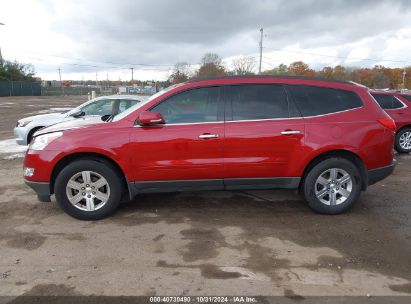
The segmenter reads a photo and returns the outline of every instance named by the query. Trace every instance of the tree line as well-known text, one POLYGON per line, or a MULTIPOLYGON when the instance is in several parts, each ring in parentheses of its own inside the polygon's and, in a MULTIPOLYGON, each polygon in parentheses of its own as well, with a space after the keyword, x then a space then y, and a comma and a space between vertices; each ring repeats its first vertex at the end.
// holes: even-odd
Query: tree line
MULTIPOLYGON (((274 68, 269 70, 262 71, 262 75, 278 75, 295 76, 318 77, 336 80, 353 81, 374 89, 382 89, 386 88, 395 89, 403 89, 403 71, 410 77, 406 77, 405 88, 411 88, 411 66, 403 68, 391 68, 380 65, 369 68, 346 67, 339 65, 333 67, 327 66, 319 70, 315 70, 302 61, 297 61, 288 65, 281 64, 274 68)), ((254 57, 249 57, 245 56, 234 59, 231 64, 232 68, 228 69, 223 63, 222 59, 219 55, 212 53, 207 53, 202 57, 200 66, 197 70, 193 70, 192 65, 184 62, 180 62, 175 65, 173 71, 168 80, 172 84, 183 82, 192 79, 200 79, 227 76, 238 76, 255 75, 255 72, 257 63, 254 57)))

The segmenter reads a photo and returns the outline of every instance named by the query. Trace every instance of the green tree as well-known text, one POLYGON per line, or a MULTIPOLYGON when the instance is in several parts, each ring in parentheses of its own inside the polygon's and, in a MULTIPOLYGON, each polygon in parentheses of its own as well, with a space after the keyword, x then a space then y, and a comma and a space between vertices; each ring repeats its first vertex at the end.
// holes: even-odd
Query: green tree
POLYGON ((288 66, 284 64, 280 64, 280 65, 273 69, 272 70, 262 71, 261 75, 289 75, 288 66))
POLYGON ((15 61, 14 62, 3 60, 0 64, 0 80, 4 80, 21 81, 28 80, 32 81, 35 80, 34 77, 35 72, 33 66, 29 64, 22 64, 15 61))

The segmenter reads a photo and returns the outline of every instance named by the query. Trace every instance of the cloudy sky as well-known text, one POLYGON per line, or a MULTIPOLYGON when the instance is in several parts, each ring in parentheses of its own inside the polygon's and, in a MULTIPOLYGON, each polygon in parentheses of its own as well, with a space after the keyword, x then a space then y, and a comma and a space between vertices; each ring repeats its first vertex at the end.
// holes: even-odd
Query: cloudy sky
POLYGON ((266 0, 99 0, 0 0, 0 24, 0 46, 4 58, 34 64, 37 75, 45 79, 58 79, 57 68, 61 67, 62 79, 95 79, 97 74, 98 80, 132 79, 130 67, 134 67, 134 79, 166 79, 176 62, 187 62, 194 65, 199 63, 203 54, 207 52, 219 53, 228 69, 232 59, 238 56, 253 56, 258 60, 259 50, 260 27, 264 27, 263 69, 270 69, 282 63, 288 64, 301 59, 316 69, 328 65, 372 66, 376 64, 400 67, 411 64, 411 0, 266 0))

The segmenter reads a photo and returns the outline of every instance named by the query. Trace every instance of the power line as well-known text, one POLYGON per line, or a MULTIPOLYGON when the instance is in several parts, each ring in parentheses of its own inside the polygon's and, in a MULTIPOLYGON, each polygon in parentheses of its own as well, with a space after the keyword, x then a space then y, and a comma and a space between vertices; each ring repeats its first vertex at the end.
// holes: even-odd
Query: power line
POLYGON ((277 49, 279 48, 264 47, 264 49, 271 50, 276 50, 274 51, 293 53, 304 54, 308 55, 324 57, 331 58, 347 59, 365 61, 374 61, 400 63, 411 63, 411 61, 398 60, 382 59, 362 58, 352 57, 338 56, 322 54, 300 51, 291 50, 277 49))
POLYGON ((137 63, 123 63, 107 61, 98 61, 75 57, 61 56, 57 55, 49 54, 34 52, 24 51, 20 52, 34 54, 42 56, 47 56, 56 58, 60 58, 72 60, 76 60, 99 63, 126 66, 155 66, 153 67, 161 66, 165 66, 169 67, 170 66, 174 66, 174 64, 161 64, 137 63))

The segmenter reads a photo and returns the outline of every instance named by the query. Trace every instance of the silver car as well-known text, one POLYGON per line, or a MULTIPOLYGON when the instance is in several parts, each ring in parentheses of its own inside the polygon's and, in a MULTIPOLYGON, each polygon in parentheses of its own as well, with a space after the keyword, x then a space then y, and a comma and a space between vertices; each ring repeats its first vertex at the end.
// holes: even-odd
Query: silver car
POLYGON ((29 144, 34 133, 40 129, 54 124, 87 116, 101 116, 117 114, 123 111, 139 102, 147 100, 147 96, 119 95, 113 95, 111 96, 104 96, 93 99, 67 112, 61 113, 55 113, 32 116, 21 119, 16 123, 16 127, 14 129, 14 137, 18 145, 27 145, 29 144))

